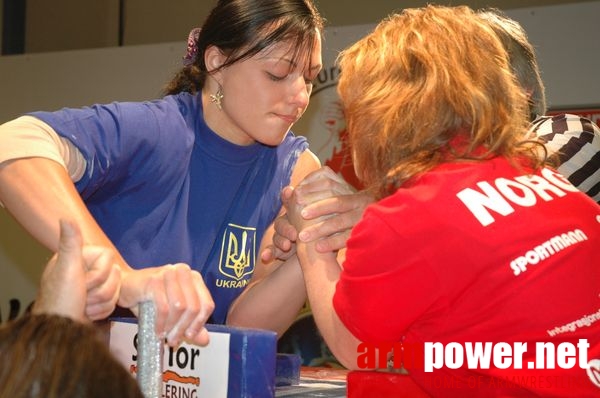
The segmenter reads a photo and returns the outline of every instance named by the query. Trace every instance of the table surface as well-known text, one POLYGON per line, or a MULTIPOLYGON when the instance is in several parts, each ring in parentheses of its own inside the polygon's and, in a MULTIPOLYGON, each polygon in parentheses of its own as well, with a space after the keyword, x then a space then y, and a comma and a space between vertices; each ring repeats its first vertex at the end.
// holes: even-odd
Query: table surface
POLYGON ((349 370, 341 369, 310 367, 301 367, 300 376, 300 383, 297 385, 276 387, 275 397, 313 397, 346 398, 346 377, 349 370))

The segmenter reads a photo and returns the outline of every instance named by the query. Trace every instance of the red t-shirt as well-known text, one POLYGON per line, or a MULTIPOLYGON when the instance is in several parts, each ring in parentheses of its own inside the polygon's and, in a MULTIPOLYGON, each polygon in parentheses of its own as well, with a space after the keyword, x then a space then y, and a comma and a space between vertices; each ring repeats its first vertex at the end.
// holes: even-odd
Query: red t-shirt
POLYGON ((445 163, 399 189, 392 195, 370 206, 348 240, 346 258, 334 298, 334 307, 339 317, 354 335, 365 343, 377 344, 399 342, 418 345, 426 342, 457 343, 528 343, 523 358, 523 369, 467 369, 466 364, 458 369, 443 368, 429 373, 420 368, 409 369, 410 376, 425 390, 436 396, 525 396, 531 394, 579 397, 600 395, 600 206, 568 183, 565 178, 548 169, 532 175, 512 167, 503 157, 484 162, 445 163), (528 362, 535 360, 536 342, 577 343, 587 338, 589 370, 576 366, 570 369, 528 369, 528 362))

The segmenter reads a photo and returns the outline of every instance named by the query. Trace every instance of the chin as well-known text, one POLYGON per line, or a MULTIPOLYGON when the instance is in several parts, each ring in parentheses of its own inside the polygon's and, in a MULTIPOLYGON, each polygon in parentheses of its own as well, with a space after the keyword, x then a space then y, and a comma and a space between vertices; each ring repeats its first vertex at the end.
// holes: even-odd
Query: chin
POLYGON ((289 130, 286 130, 285 132, 276 136, 268 136, 259 138, 257 141, 264 145, 271 146, 276 146, 280 145, 283 141, 286 135, 289 130))

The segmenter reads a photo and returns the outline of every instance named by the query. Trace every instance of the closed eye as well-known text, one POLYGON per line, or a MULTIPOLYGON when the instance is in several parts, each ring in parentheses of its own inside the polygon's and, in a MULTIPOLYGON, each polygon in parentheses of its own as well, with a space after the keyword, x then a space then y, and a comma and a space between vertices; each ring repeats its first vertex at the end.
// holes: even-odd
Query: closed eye
POLYGON ((267 76, 273 81, 281 81, 285 79, 287 77, 285 76, 280 76, 273 74, 269 72, 266 72, 267 76))

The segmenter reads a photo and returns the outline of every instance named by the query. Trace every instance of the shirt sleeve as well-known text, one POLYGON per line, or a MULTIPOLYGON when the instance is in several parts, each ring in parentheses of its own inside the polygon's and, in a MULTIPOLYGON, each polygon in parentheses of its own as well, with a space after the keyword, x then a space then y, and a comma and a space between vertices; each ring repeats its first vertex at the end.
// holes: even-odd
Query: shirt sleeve
POLYGON ((375 343, 395 342, 400 340, 415 321, 422 318, 438 299, 441 292, 439 279, 427 264, 427 260, 414 249, 414 238, 407 239, 402 232, 387 222, 386 215, 371 207, 366 211, 362 220, 355 226, 347 245, 346 259, 334 296, 333 303, 337 314, 348 329, 361 341, 375 343))
POLYGON ((101 190, 107 194, 132 189, 146 181, 160 179, 160 182, 170 183, 171 175, 163 171, 173 163, 173 159, 179 159, 187 154, 193 143, 194 136, 190 124, 195 120, 188 109, 189 118, 185 120, 176 101, 172 99, 140 102, 115 102, 108 104, 98 104, 81 108, 66 108, 52 112, 35 112, 30 115, 43 121, 54 129, 58 135, 72 142, 86 159, 86 169, 81 179, 76 183, 76 187, 85 201, 93 196, 98 198, 97 193, 101 190))
POLYGON ((81 153, 69 140, 61 137, 47 124, 36 118, 29 116, 22 116, 0 126, 0 164, 8 161, 25 158, 39 157, 53 160, 66 168, 72 180, 76 182, 81 178, 85 170, 86 162, 81 153))

